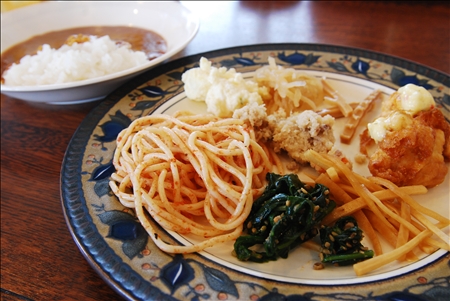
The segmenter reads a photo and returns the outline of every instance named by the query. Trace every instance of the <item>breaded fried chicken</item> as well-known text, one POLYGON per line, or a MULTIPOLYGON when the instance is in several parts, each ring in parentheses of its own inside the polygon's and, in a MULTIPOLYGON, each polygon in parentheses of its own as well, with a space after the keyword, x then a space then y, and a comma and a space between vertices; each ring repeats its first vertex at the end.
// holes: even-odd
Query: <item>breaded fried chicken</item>
POLYGON ((312 149, 320 153, 327 153, 333 150, 335 138, 333 132, 334 118, 328 115, 321 116, 313 111, 307 110, 299 113, 295 112, 288 117, 282 108, 274 114, 268 115, 264 106, 253 103, 235 111, 232 117, 241 119, 250 123, 255 129, 257 139, 266 142, 270 142, 275 152, 279 153, 284 151, 294 160, 300 164, 307 164, 303 154, 308 150, 312 149))
POLYGON ((414 118, 417 120, 426 125, 431 127, 435 129, 439 129, 443 131, 445 140, 443 154, 446 159, 450 161, 450 126, 443 115, 441 111, 436 108, 425 112, 421 112, 414 118))
POLYGON ((383 104, 381 117, 368 125, 368 131, 362 135, 361 144, 361 150, 366 149, 370 138, 374 140, 377 144, 375 152, 369 156, 369 169, 372 175, 390 180, 399 186, 412 185, 423 185, 427 187, 432 187, 442 183, 447 175, 448 168, 444 160, 450 160, 450 125, 440 110, 436 108, 431 94, 423 88, 412 85, 407 85, 396 92, 383 104))
POLYGON ((448 171, 443 155, 444 145, 448 148, 449 140, 441 129, 437 129, 422 122, 421 119, 411 117, 411 123, 407 126, 399 130, 387 132, 385 138, 378 143, 378 149, 369 159, 369 169, 372 175, 390 180, 399 186, 412 185, 423 185, 427 187, 432 187, 442 183, 448 171))

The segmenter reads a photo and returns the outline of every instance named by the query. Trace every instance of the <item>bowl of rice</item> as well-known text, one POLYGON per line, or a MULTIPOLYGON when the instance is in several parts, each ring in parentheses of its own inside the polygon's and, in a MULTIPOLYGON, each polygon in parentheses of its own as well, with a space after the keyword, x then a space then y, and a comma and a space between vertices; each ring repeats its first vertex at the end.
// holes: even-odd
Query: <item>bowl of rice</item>
POLYGON ((179 2, 127 1, 112 2, 106 1, 45 1, 40 3, 2 13, 1 18, 1 42, 2 64, 1 93, 14 98, 32 102, 42 102, 54 104, 73 104, 100 100, 124 83, 141 73, 167 60, 184 49, 197 33, 199 26, 199 19, 179 2), (145 32, 141 36, 142 43, 153 43, 159 47, 157 52, 150 54, 142 50, 134 50, 126 40, 115 40, 112 35, 81 34, 69 36, 62 46, 54 47, 44 42, 33 53, 24 55, 10 64, 5 63, 4 56, 18 45, 55 32, 68 32, 82 28, 100 28, 98 27, 128 29, 145 32), (150 34, 161 38, 155 42, 149 38, 150 34))

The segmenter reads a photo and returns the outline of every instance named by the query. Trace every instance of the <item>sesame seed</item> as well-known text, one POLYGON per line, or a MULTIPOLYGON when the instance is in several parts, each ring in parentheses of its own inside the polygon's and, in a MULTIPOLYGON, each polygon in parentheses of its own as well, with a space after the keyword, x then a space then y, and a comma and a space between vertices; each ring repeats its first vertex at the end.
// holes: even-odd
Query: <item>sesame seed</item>
POLYGON ((276 215, 278 216, 275 216, 273 220, 275 224, 276 223, 279 222, 281 220, 281 216, 280 215, 276 215))
POLYGON ((320 270, 324 269, 324 265, 320 262, 316 262, 318 263, 314 263, 313 268, 315 270, 320 270))

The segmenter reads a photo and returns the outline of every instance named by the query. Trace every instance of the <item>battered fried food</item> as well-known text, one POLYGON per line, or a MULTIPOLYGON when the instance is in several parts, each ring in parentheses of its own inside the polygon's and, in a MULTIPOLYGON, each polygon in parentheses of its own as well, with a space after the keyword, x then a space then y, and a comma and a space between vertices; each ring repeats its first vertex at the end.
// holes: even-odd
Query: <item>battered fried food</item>
POLYGON ((255 128, 256 139, 270 144, 276 153, 286 152, 292 160, 300 164, 308 163, 303 156, 304 151, 312 149, 320 153, 327 153, 333 150, 335 139, 333 132, 334 118, 328 115, 321 116, 310 109, 302 112, 293 112, 290 116, 286 116, 286 112, 282 109, 274 114, 268 115, 265 107, 253 103, 235 111, 232 118, 245 120, 255 128))
MULTIPOLYGON (((396 92, 383 104, 382 116, 367 126, 369 130, 362 134, 360 147, 363 153, 368 147, 371 138, 377 143, 375 152, 369 155, 369 169, 372 175, 390 180, 399 186, 412 185, 423 185, 427 187, 432 187, 442 183, 448 171, 445 161, 450 159, 450 126, 441 111, 434 107, 434 99, 430 105, 429 99, 417 98, 414 106, 404 100, 413 96, 401 94, 406 91, 400 89, 396 92)), ((417 87, 407 93, 412 94, 418 91, 417 87)))
MULTIPOLYGON (((412 121, 408 126, 396 131, 389 131, 386 135, 385 139, 379 142, 377 151, 369 158, 369 169, 372 175, 390 180, 399 186, 414 185, 423 185, 427 187, 432 187, 442 183, 448 171, 443 154, 444 147, 449 148, 449 138, 446 139, 444 131, 432 127, 422 122, 422 119, 409 117, 412 121)), ((439 112, 441 112, 437 109, 433 109, 439 112)))
POLYGON ((445 139, 444 146, 443 154, 446 159, 450 161, 450 126, 443 115, 441 111, 435 108, 434 109, 427 111, 419 113, 415 118, 417 120, 426 125, 431 127, 435 129, 439 129, 443 131, 445 139))

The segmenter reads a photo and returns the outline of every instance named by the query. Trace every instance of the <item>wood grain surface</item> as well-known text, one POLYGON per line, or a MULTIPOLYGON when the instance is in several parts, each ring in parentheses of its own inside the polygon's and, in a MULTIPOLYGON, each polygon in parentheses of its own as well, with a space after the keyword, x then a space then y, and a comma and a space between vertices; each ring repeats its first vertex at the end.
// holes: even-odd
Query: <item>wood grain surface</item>
MULTIPOLYGON (((81 254, 73 240, 64 219, 60 198, 60 170, 65 151, 73 134, 88 112, 96 106, 98 102, 80 105, 61 106, 29 103, 2 95, 1 100, 1 300, 122 300, 121 296, 98 276, 81 254)), ((391 1, 294 1, 290 2, 270 1, 235 1, 181 2, 201 18, 200 30, 192 42, 174 58, 222 48, 262 43, 319 43, 361 48, 384 53, 420 63, 445 73, 450 73, 450 6, 446 2, 430 1, 409 2, 391 1)))

